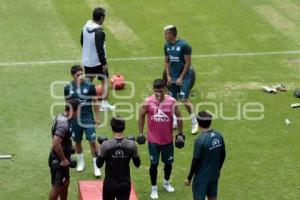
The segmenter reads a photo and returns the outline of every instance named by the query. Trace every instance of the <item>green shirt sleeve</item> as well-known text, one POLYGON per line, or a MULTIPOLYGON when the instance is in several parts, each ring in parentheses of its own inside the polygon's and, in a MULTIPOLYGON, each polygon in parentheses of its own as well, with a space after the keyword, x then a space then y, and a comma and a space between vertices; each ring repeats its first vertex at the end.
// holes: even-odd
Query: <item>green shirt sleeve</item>
POLYGON ((167 49, 167 45, 165 43, 164 48, 164 55, 167 56, 168 56, 167 49))
POLYGON ((194 144, 194 150, 193 157, 199 159, 201 158, 202 148, 202 144, 200 140, 198 139, 197 139, 194 144))
POLYGON ((65 99, 69 99, 70 97, 70 86, 68 85, 67 84, 64 88, 64 95, 65 99))

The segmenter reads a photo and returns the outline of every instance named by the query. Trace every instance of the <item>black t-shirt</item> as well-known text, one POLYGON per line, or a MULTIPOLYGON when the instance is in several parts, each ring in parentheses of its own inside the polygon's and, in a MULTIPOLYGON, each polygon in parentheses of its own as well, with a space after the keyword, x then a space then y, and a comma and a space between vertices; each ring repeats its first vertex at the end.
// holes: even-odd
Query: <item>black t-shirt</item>
POLYGON ((104 158, 106 164, 105 169, 105 182, 117 185, 127 184, 131 182, 130 179, 130 160, 139 157, 136 144, 132 141, 124 138, 122 139, 117 139, 113 138, 113 139, 104 142, 101 146, 99 156, 104 158))
MULTIPOLYGON (((63 139, 61 143, 64 153, 67 158, 70 157, 72 149, 71 132, 70 123, 68 119, 65 115, 61 114, 57 115, 53 122, 52 129, 52 137, 55 135, 63 139)), ((51 155, 58 158, 57 154, 56 153, 52 147, 51 151, 51 155)))

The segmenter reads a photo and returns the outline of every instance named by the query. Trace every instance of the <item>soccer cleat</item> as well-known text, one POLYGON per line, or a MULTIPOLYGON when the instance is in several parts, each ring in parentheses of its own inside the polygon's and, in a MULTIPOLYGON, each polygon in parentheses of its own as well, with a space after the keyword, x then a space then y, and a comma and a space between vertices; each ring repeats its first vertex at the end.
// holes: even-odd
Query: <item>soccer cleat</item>
POLYGON ((276 94, 277 92, 278 91, 274 88, 268 87, 269 86, 264 86, 262 87, 263 91, 264 91, 268 93, 276 94))
POLYGON ((101 111, 108 111, 115 110, 116 106, 112 105, 110 105, 109 103, 105 105, 101 105, 100 110, 101 111))
POLYGON ((279 91, 283 92, 287 91, 287 90, 286 86, 282 84, 279 84, 272 87, 277 91, 279 91))
POLYGON ((191 131, 192 135, 194 135, 198 133, 198 123, 192 123, 192 130, 191 131))
POLYGON ((152 186, 151 193, 150 195, 151 199, 158 199, 158 193, 157 186, 152 186))
POLYGON ((164 187, 167 192, 174 192, 175 191, 174 187, 172 187, 170 183, 168 182, 170 181, 164 181, 163 187, 164 187))

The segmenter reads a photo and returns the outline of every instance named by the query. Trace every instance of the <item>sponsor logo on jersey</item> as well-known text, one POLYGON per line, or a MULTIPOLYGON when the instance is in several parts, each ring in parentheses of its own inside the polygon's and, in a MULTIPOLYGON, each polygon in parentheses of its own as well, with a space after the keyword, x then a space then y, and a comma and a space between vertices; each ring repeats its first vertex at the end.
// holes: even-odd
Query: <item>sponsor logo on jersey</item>
POLYGON ((170 121, 169 117, 162 111, 163 110, 157 109, 157 113, 151 117, 151 121, 152 120, 156 122, 168 122, 170 121))
POLYGON ((174 56, 170 55, 169 58, 171 62, 179 62, 180 60, 181 59, 177 56, 174 56))
POLYGON ((213 150, 214 149, 222 146, 222 145, 219 139, 213 139, 212 143, 212 147, 209 148, 209 150, 213 150))
POLYGON ((124 151, 121 149, 117 149, 112 156, 112 158, 126 158, 124 151))

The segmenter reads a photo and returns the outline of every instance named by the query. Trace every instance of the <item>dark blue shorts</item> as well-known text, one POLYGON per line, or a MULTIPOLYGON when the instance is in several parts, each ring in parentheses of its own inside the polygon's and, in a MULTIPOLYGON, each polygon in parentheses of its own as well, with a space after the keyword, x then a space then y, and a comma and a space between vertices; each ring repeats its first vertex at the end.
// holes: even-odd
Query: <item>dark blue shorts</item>
MULTIPOLYGON (((189 99, 190 92, 191 80, 191 74, 192 76, 191 69, 185 76, 182 83, 182 86, 179 86, 174 83, 171 84, 168 88, 169 91, 171 96, 176 99, 189 99)), ((175 82, 175 79, 174 80, 175 82)))
POLYGON ((201 181, 193 180, 192 190, 193 192, 194 200, 205 200, 205 198, 206 196, 211 198, 215 198, 217 197, 218 187, 218 178, 217 180, 211 181, 201 181))
POLYGON ((85 121, 84 126, 79 125, 77 119, 73 119, 75 120, 72 120, 71 127, 72 133, 72 137, 75 142, 81 142, 83 138, 83 134, 85 131, 86 139, 86 140, 91 141, 95 141, 96 139, 96 132, 94 124, 94 120, 93 119, 89 120, 91 122, 87 123, 85 121))

